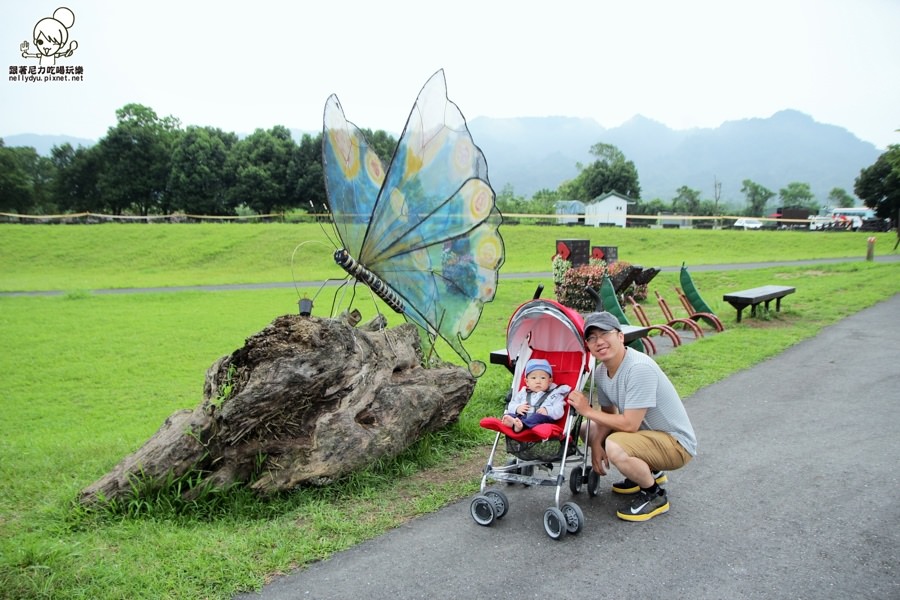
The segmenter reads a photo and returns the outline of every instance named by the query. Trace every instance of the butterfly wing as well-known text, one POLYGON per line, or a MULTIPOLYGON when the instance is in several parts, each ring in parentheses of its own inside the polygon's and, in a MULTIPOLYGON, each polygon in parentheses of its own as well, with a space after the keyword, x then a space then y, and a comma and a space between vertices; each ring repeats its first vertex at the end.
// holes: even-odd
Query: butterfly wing
MULTIPOLYGON (((347 123, 342 114, 331 117, 337 131, 328 131, 328 105, 326 111, 326 155, 351 157, 339 162, 340 170, 332 169, 335 179, 352 178, 333 182, 326 166, 332 210, 361 211, 364 204, 372 209, 367 224, 351 215, 334 215, 344 226, 338 230, 345 245, 363 266, 379 277, 406 302, 405 316, 432 335, 440 335, 468 364, 474 375, 484 372, 484 362, 471 360, 461 341, 473 332, 485 303, 494 299, 499 269, 504 259, 504 245, 498 229, 502 219, 495 206, 495 196, 488 179, 486 162, 480 149, 474 144, 460 110, 447 97, 443 71, 436 72, 424 86, 417 99, 389 167, 373 200, 371 193, 381 171, 367 166, 371 152, 356 127, 343 134, 340 127, 347 123), (341 194, 332 201, 332 188, 341 194)), ((335 98, 332 109, 341 110, 335 98)))
POLYGON ((384 178, 384 172, 381 160, 371 148, 361 131, 346 119, 337 97, 333 95, 327 99, 324 116, 323 149, 323 167, 328 200, 338 234, 345 248, 355 257, 359 257, 384 178))
POLYGON ((408 253, 406 258, 396 257, 380 262, 375 269, 406 302, 405 315, 432 335, 439 335, 465 360, 474 375, 479 376, 486 370, 483 362, 472 360, 462 343, 474 330, 480 318, 485 303, 491 301, 496 293, 498 270, 503 261, 503 242, 498 230, 501 220, 500 214, 494 209, 482 223, 465 235, 422 247, 408 253))

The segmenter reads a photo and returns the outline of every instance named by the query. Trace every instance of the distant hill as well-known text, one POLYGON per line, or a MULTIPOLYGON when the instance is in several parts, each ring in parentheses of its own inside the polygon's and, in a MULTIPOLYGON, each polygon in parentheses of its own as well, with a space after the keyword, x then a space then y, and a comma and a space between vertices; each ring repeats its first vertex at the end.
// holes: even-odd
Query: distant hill
POLYGON ((44 156, 50 156, 52 147, 61 145, 67 142, 74 148, 80 146, 91 147, 96 141, 94 140, 63 135, 16 134, 18 135, 2 136, 4 144, 9 147, 18 146, 35 148, 38 154, 44 156))
MULTIPOLYGON (((561 183, 577 176, 576 163, 588 164, 596 159, 588 153, 591 146, 600 142, 615 145, 637 166, 644 201, 657 198, 669 202, 683 184, 700 191, 702 199, 713 199, 714 180, 721 182, 721 202, 744 206, 745 198, 740 192, 743 180, 750 179, 775 192, 794 181, 808 183, 819 202, 824 204, 831 189, 839 186, 852 195, 854 181, 861 169, 872 165, 881 153, 873 144, 861 140, 842 127, 815 122, 809 115, 793 110, 785 110, 765 119, 756 118, 725 122, 720 127, 674 130, 658 122, 637 115, 618 127, 606 129, 593 120, 559 116, 501 119, 478 117, 468 123, 473 136, 487 158, 491 183, 498 192, 510 184, 517 195, 529 197, 541 189, 557 189, 561 183)), ((95 140, 63 136, 23 134, 4 137, 6 146, 32 146, 42 155, 49 155, 52 146, 68 142, 75 147, 92 145, 95 140)), ((291 130, 298 142, 303 131, 291 130)))
POLYGON ((712 199, 715 179, 722 183, 721 201, 743 205, 745 198, 740 192, 743 179, 750 179, 775 192, 793 181, 808 183, 819 202, 824 203, 831 189, 838 186, 852 195, 854 181, 861 169, 873 164, 881 152, 872 144, 861 140, 842 127, 819 123, 799 111, 784 110, 766 119, 749 119, 726 122, 717 128, 676 130, 639 115, 615 128, 605 129, 593 120, 564 117, 497 119, 479 117, 468 123, 473 136, 487 158, 491 183, 498 191, 510 183, 516 194, 528 197, 542 188, 555 189, 563 182, 577 175, 576 163, 588 164, 596 159, 589 154, 590 146, 600 142, 615 145, 637 166, 643 199, 671 200, 682 185, 699 190, 703 199, 712 199))

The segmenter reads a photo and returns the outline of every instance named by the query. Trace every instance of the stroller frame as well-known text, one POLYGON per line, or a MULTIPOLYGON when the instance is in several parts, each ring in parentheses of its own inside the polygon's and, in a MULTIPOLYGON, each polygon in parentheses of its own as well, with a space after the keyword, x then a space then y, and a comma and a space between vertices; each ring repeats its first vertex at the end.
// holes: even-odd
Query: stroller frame
MULTIPOLYGON (((479 525, 490 526, 505 516, 509 508, 508 497, 500 490, 487 488, 490 481, 541 487, 555 487, 554 504, 544 512, 543 522, 545 531, 553 540, 562 539, 567 533, 578 534, 584 525, 583 512, 574 501, 560 502, 560 492, 564 483, 567 462, 574 459, 575 464, 568 477, 570 492, 578 494, 586 482, 590 497, 597 496, 600 480, 587 461, 587 442, 579 446, 578 438, 583 417, 567 406, 564 416, 556 423, 539 425, 531 429, 516 433, 495 417, 482 418, 481 426, 497 432, 482 476, 479 493, 470 504, 470 514, 479 525), (501 438, 506 438, 506 451, 513 456, 504 466, 494 466, 501 438), (557 463, 560 467, 554 476, 554 468, 557 463), (547 471, 545 476, 535 471, 547 471)), ((553 365, 554 383, 569 385, 574 390, 580 390, 594 366, 594 359, 585 349, 583 339, 583 320, 580 314, 554 301, 535 298, 519 307, 511 318, 507 333, 508 368, 513 371, 513 380, 504 407, 523 380, 525 364, 530 358, 545 358, 553 365)), ((590 385, 592 400, 593 405, 593 385, 590 385)))

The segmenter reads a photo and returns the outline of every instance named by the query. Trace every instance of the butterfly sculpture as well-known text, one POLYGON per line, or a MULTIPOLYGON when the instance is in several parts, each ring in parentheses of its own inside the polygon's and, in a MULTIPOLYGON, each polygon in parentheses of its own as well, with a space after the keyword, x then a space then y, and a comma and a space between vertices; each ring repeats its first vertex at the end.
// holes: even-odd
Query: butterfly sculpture
POLYGON ((347 121, 336 95, 329 96, 324 111, 323 162, 328 201, 342 247, 335 252, 335 261, 356 279, 366 284, 393 309, 422 328, 433 339, 440 335, 466 363, 476 378, 485 372, 485 363, 471 358, 461 342, 470 336, 479 321, 484 304, 491 301, 496 293, 499 269, 504 260, 504 244, 498 229, 503 218, 495 206, 495 194, 489 183, 485 158, 473 141, 461 111, 447 97, 444 73, 440 69, 423 85, 387 169, 357 127, 347 121))

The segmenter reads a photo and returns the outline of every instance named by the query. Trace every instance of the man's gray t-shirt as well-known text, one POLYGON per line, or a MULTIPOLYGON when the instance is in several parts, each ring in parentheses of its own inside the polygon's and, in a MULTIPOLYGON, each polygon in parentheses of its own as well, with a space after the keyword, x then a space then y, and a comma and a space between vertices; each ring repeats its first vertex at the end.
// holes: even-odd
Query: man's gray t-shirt
POLYGON ((600 406, 615 406, 620 414, 627 409, 647 409, 639 429, 663 431, 673 436, 691 456, 695 456, 697 452, 697 442, 693 428, 679 395, 670 381, 653 359, 641 352, 629 348, 614 377, 610 379, 605 365, 598 363, 595 374, 595 378, 600 406))

